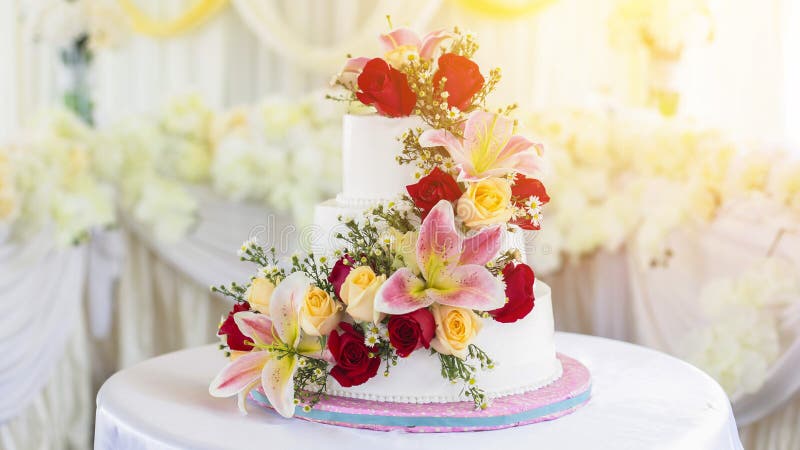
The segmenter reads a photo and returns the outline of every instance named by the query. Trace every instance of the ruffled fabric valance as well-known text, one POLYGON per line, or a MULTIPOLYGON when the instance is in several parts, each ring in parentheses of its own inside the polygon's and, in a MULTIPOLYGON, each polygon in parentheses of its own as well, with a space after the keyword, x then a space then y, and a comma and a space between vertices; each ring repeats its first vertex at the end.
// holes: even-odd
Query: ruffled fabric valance
POLYGON ((377 35, 382 31, 388 30, 387 16, 391 17, 392 21, 398 24, 410 23, 411 28, 420 30, 424 29, 442 5, 442 0, 421 1, 417 0, 401 2, 386 0, 380 0, 375 3, 374 7, 360 25, 353 27, 353 33, 333 46, 310 44, 287 24, 278 9, 277 2, 267 2, 259 0, 233 0, 233 5, 246 25, 258 36, 262 43, 288 60, 310 71, 327 74, 334 73, 340 68, 348 53, 360 54, 366 45, 375 45, 377 35))
POLYGON ((173 18, 162 20, 153 17, 138 7, 134 0, 118 0, 120 6, 129 19, 132 29, 138 33, 155 37, 173 37, 187 32, 197 27, 212 18, 228 4, 228 0, 200 0, 193 4, 185 11, 173 18))

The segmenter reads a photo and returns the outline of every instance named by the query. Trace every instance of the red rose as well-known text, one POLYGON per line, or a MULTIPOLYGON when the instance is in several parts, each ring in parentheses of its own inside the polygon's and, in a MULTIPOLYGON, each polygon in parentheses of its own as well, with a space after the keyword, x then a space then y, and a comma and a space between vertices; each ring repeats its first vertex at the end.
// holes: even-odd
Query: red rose
POLYGON ((429 174, 422 178, 415 184, 406 186, 407 191, 413 200, 415 205, 423 211, 423 219, 440 200, 444 199, 452 202, 457 200, 461 197, 462 192, 459 186, 452 176, 436 167, 429 174))
POLYGON ((346 254, 335 263, 327 279, 333 286, 336 295, 341 298, 340 295, 340 289, 353 267, 354 260, 348 255, 346 254), (343 263, 346 259, 347 264, 343 263))
POLYGON ((239 312, 251 310, 248 302, 244 302, 235 304, 225 320, 220 327, 218 333, 219 336, 226 335, 226 343, 231 350, 240 351, 249 351, 253 349, 253 346, 244 342, 245 340, 250 341, 252 340, 242 333, 235 322, 234 315, 239 312))
POLYGON ((373 347, 367 347, 364 342, 364 335, 354 329, 352 325, 347 323, 340 323, 339 326, 343 332, 339 334, 335 331, 330 334, 328 340, 328 348, 337 364, 329 372, 339 383, 343 387, 349 387, 362 384, 376 375, 381 362, 378 356, 370 357, 370 352, 377 356, 377 349, 373 347))
POLYGON ((381 115, 391 117, 407 116, 411 114, 416 104, 416 94, 409 88, 406 75, 390 66, 383 60, 379 58, 374 58, 367 62, 357 80, 360 91, 356 93, 357 98, 366 105, 373 105, 381 115))
POLYGON ((546 204, 551 200, 546 191, 545 186, 537 179, 528 178, 519 173, 515 178, 512 188, 512 200, 516 206, 526 211, 526 215, 513 219, 511 223, 517 225, 526 230, 538 230, 540 227, 539 222, 533 219, 528 212, 529 206, 527 203, 533 197, 537 197, 540 207, 546 204))
POLYGON ((485 80, 481 73, 478 65, 466 57, 450 53, 444 53, 438 60, 438 68, 433 79, 434 86, 438 89, 442 76, 446 78, 444 89, 448 93, 447 102, 449 106, 454 106, 463 111, 468 108, 474 95, 483 87, 485 80))
POLYGON ((406 357, 419 347, 429 348, 429 344, 435 333, 435 321, 431 312, 426 307, 407 314, 391 316, 388 322, 389 339, 391 344, 396 350, 397 355, 401 357, 406 357))
POLYGON ((496 321, 504 323, 512 323, 525 317, 533 310, 535 301, 533 289, 535 278, 533 270, 527 265, 523 263, 516 264, 510 263, 503 268, 503 278, 506 285, 505 293, 508 300, 504 306, 498 309, 489 312, 496 321))

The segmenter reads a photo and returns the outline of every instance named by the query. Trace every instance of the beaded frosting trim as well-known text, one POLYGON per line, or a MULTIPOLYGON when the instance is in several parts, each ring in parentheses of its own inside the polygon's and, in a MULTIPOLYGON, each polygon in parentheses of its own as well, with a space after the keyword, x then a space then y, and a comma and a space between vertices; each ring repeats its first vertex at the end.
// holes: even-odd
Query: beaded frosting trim
MULTIPOLYGON (((327 394, 339 397, 373 401, 396 403, 410 403, 417 404, 461 402, 466 400, 459 395, 423 396, 397 395, 386 395, 367 393, 354 392, 343 389, 327 389, 327 394)), ((489 398, 497 398, 512 395, 522 394, 531 391, 539 389, 549 385, 560 379, 563 373, 563 366, 559 360, 554 374, 542 381, 518 387, 492 391, 487 390, 486 393, 489 398)))
POLYGON ((336 200, 339 206, 345 208, 358 208, 365 209, 379 204, 388 202, 393 199, 386 198, 353 197, 348 197, 341 193, 336 194, 336 200))

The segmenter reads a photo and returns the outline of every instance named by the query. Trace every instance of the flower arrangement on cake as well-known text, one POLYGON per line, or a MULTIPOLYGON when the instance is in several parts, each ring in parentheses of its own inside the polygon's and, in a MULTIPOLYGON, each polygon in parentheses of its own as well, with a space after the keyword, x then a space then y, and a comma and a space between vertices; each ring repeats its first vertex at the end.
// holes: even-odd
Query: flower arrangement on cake
MULTIPOLYGON (((500 71, 494 68, 485 79, 472 57, 478 46, 473 37, 458 30, 433 32, 422 38, 404 27, 381 36, 384 57, 350 59, 334 82, 346 92, 334 98, 373 108, 362 129, 353 128, 360 122, 345 117, 345 155, 357 153, 347 135, 385 126, 395 129, 410 115, 421 125, 391 137, 400 151, 385 178, 405 167, 413 167, 415 182, 405 185, 406 194, 366 206, 354 218, 340 216, 341 230, 333 235, 332 255, 293 256, 286 265, 277 259, 275 251, 248 240, 241 248, 241 259, 257 264, 259 272, 247 283, 211 288, 237 302, 220 326, 221 347, 231 361, 210 384, 210 394, 220 397, 237 396, 243 410, 248 393, 287 417, 308 414, 329 396, 404 403, 470 402, 474 411, 490 410, 494 398, 547 386, 562 373, 552 346, 552 318, 547 287, 537 283, 519 248, 508 245, 509 235, 541 227, 541 207, 550 200, 542 183, 536 178, 542 167, 542 147, 515 132, 517 123, 510 115, 515 106, 489 111, 485 100, 500 78, 500 71), (403 390, 384 383, 376 389, 363 388, 396 374, 404 380, 430 386, 413 386, 403 390), (497 360, 490 350, 477 344, 484 336, 487 347, 515 347, 516 360, 497 360), (481 378, 499 365, 505 369, 489 390, 481 378), (502 339, 533 339, 541 330, 542 342, 506 342, 502 339), (526 352, 542 355, 538 364, 527 360, 526 352), (524 373, 534 365, 544 370, 524 373), (532 315, 536 303, 542 311, 532 315)), ((375 154, 388 151, 378 141, 367 139, 375 154)), ((345 193, 349 188, 345 169, 345 193)))

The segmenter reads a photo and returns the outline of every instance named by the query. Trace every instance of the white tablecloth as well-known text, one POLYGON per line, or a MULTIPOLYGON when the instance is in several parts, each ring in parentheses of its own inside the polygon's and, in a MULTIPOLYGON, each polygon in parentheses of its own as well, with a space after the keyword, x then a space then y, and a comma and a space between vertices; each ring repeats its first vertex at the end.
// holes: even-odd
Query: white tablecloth
POLYGON ((328 449, 377 448, 449 448, 470 449, 534 447, 544 449, 614 449, 740 450, 741 446, 728 400, 719 386, 705 374, 685 363, 658 352, 629 344, 599 338, 559 333, 556 340, 559 351, 579 359, 591 370, 593 378, 593 397, 587 405, 570 415, 557 420, 523 427, 488 432, 441 434, 412 434, 365 431, 283 419, 273 413, 254 406, 247 417, 239 414, 234 400, 211 398, 207 392, 208 383, 226 361, 214 346, 194 348, 152 359, 118 373, 107 381, 98 395, 95 437, 95 449, 150 449, 173 448, 213 449, 314 448, 321 445, 328 449))

